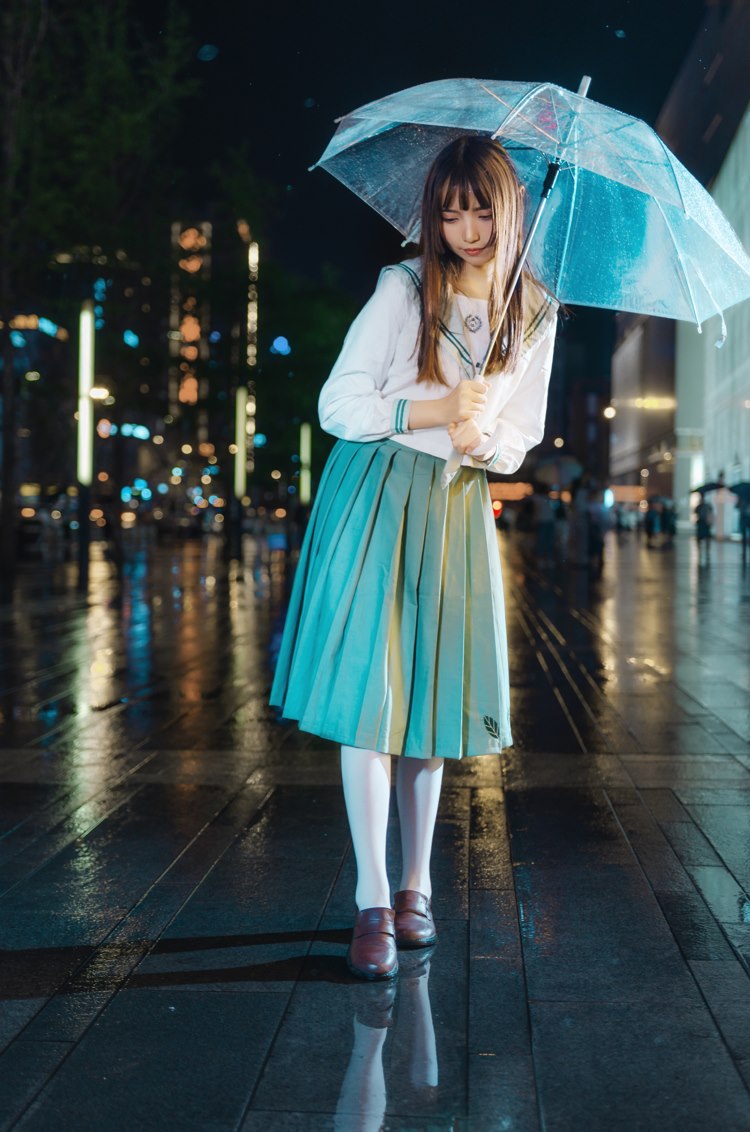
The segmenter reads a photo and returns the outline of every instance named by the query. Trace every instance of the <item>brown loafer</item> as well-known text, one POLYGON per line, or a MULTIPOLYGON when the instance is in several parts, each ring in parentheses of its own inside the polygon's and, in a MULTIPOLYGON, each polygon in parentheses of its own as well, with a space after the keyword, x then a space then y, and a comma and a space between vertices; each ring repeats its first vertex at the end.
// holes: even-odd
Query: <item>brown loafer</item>
POLYGON ((398 972, 398 964, 394 924, 394 911, 390 908, 369 908, 358 912, 355 922, 352 939, 347 955, 347 965, 354 975, 370 980, 387 979, 393 978, 398 972))
POLYGON ((437 941, 437 933, 431 909, 431 900, 417 890, 403 890, 394 894, 395 914, 395 930, 397 947, 406 948, 419 948, 431 946, 437 941))

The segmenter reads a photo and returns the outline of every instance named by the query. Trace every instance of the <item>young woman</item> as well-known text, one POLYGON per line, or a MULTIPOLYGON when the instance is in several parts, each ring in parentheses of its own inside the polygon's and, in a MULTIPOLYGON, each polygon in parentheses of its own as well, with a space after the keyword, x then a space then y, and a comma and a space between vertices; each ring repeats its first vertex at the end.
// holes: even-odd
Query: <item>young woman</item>
POLYGON ((511 474, 542 436, 556 323, 556 304, 525 271, 515 288, 484 379, 476 379, 522 245, 524 195, 509 157, 496 141, 465 135, 444 148, 429 171, 422 199, 422 257, 383 269, 374 294, 354 322, 319 399, 321 427, 338 438, 323 473, 295 577, 271 699, 284 717, 297 720, 301 729, 340 743, 343 786, 357 867, 356 920, 347 962, 354 973, 369 979, 390 978, 398 972, 397 947, 426 947, 438 938, 431 910, 430 856, 445 759, 499 752, 511 743, 507 651, 499 554, 485 468, 511 474), (386 867, 386 833, 390 796, 392 755, 398 755, 396 789, 402 844, 402 872, 393 907, 386 867), (439 484, 445 461, 454 448, 462 453, 462 467, 446 489, 439 484))

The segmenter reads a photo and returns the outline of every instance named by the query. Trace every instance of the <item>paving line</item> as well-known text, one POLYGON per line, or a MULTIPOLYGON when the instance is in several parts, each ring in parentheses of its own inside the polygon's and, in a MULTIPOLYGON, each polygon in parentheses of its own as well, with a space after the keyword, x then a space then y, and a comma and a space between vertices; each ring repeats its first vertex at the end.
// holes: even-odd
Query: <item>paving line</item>
MULTIPOLYGON (((588 748, 563 697, 551 668, 543 659, 541 651, 536 642, 539 641, 546 649, 573 695, 578 706, 581 707, 603 739, 609 752, 614 754, 618 752, 582 693, 567 664, 532 604, 521 592, 515 594, 517 605, 517 614, 522 624, 525 619, 527 626, 527 637, 534 645, 536 655, 571 728, 583 752, 587 752, 588 748)), ((599 696, 610 714, 613 714, 600 690, 593 683, 593 689, 599 696)), ((565 640, 556 633, 557 638, 565 640)))
MULTIPOLYGON (((59 1072, 98 1017, 122 988, 135 969, 157 944, 161 937, 233 844, 261 815, 275 788, 268 789, 260 801, 253 802, 252 820, 242 820, 235 829, 230 821, 225 831, 225 843, 210 865, 174 910, 169 911, 158 930, 151 930, 154 939, 129 941, 118 945, 118 937, 126 935, 128 924, 161 882, 168 878, 171 884, 175 883, 174 872, 198 841, 200 837, 233 807, 242 810, 242 794, 248 789, 244 783, 201 827, 130 909, 95 947, 90 955, 68 974, 59 987, 47 999, 44 1004, 24 1025, 0 1054, 0 1066, 5 1055, 18 1040, 31 1040, 22 1036, 62 994, 75 993, 76 983, 86 982, 82 977, 87 969, 94 968, 108 948, 112 951, 113 963, 118 969, 118 984, 112 988, 106 987, 107 999, 96 1004, 76 1038, 22 1109, 11 1118, 10 1128, 22 1119, 59 1072), (126 963, 123 968, 120 961, 126 951, 126 963)), ((103 972, 98 972, 98 978, 104 978, 103 972)))

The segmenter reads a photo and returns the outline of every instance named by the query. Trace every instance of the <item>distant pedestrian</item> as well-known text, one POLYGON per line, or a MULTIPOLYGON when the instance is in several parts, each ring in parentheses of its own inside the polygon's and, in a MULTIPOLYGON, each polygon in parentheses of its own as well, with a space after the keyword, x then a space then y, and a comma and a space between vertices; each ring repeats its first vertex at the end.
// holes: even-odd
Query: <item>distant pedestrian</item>
POLYGON ((569 520, 568 508, 561 497, 556 501, 555 512, 555 529, 554 536, 555 554, 556 560, 560 563, 564 563, 568 556, 569 530, 570 525, 569 520))
POLYGON ((569 525, 569 557, 572 565, 585 567, 589 565, 589 513, 588 508, 589 500, 590 476, 584 472, 582 476, 571 485, 571 499, 569 525))
POLYGON ((604 565, 605 535, 610 528, 611 518, 609 510, 604 502, 602 490, 590 491, 588 506, 589 534, 588 548, 589 566, 593 576, 597 577, 601 575, 604 565))
POLYGON ((535 538, 534 542, 536 563, 541 569, 554 566, 555 542, 555 513, 552 501, 547 492, 542 489, 537 488, 532 497, 532 520, 535 538))
POLYGON ((742 552, 742 561, 744 565, 747 561, 748 551, 750 547, 750 497, 744 495, 738 503, 739 517, 739 526, 741 538, 742 552))
POLYGON ((341 763, 344 795, 357 865, 356 923, 347 961, 352 972, 367 979, 391 978, 398 970, 396 947, 426 947, 437 939, 431 906, 430 855, 445 759, 499 752, 510 743, 508 662, 499 556, 485 469, 513 473, 542 435, 556 321, 556 305, 524 269, 490 356, 487 382, 476 378, 523 239, 524 198, 510 160, 498 142, 475 136, 457 138, 440 153, 427 176, 422 205, 422 257, 385 268, 370 300, 355 321, 320 396, 321 424, 338 439, 325 467, 300 554, 270 701, 303 729, 342 744, 341 763), (396 785, 402 840, 402 880, 392 905, 386 865, 386 840, 391 784, 391 755, 399 755, 396 785), (463 454, 462 467, 447 488, 439 484, 445 460, 455 448, 463 454))
POLYGON ((646 536, 646 547, 651 548, 657 545, 662 529, 662 505, 660 501, 653 500, 648 502, 648 506, 644 518, 644 528, 646 536))
POLYGON ((714 509, 711 503, 703 497, 694 510, 696 521, 695 526, 699 552, 699 559, 708 562, 710 557, 710 543, 712 536, 714 520, 714 509))
POLYGON ((674 544, 674 540, 676 533, 676 521, 677 517, 674 503, 670 502, 665 504, 662 516, 662 523, 664 538, 663 545, 665 549, 671 549, 674 544))

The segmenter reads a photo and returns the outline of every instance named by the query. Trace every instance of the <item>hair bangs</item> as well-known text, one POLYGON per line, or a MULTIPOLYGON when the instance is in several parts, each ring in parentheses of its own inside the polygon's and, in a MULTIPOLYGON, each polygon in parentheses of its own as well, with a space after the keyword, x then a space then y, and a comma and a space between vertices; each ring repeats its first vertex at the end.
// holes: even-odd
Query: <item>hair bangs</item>
POLYGON ((460 209, 465 211, 471 207, 471 196, 475 198, 480 208, 485 209, 492 209, 492 199, 491 188, 486 177, 481 177, 481 171, 463 166, 454 170, 444 185, 441 194, 441 202, 443 210, 451 209, 452 204, 457 202, 460 209))

